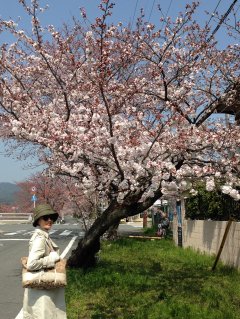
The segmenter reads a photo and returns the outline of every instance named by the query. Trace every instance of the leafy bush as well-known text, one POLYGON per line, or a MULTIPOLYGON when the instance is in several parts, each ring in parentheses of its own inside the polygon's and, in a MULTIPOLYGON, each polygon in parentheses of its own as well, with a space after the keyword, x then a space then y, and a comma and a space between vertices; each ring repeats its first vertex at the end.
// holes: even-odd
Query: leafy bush
POLYGON ((207 219, 216 220, 229 220, 230 216, 236 220, 240 220, 240 203, 235 201, 228 195, 224 194, 219 190, 208 192, 205 188, 203 184, 199 184, 196 188, 198 191, 198 195, 192 196, 186 200, 186 217, 192 219, 199 219, 203 220, 207 219))

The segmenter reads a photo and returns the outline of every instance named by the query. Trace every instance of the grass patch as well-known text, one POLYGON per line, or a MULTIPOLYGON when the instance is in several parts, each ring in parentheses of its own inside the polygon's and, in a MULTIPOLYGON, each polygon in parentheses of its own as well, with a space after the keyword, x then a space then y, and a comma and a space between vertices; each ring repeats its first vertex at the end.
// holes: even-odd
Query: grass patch
POLYGON ((77 270, 68 270, 68 285, 66 290, 67 312, 68 319, 179 319, 237 319, 240 315, 240 282, 239 273, 235 270, 219 264, 215 272, 210 271, 215 259, 206 255, 201 255, 189 249, 182 249, 176 246, 169 240, 159 240, 149 241, 124 238, 114 242, 104 242, 100 257, 100 261, 97 268, 85 272, 77 270))
MULTIPOLYGON (((149 227, 144 229, 143 235, 147 236, 151 236, 153 237, 157 236, 157 232, 158 228, 156 224, 155 226, 149 227)), ((172 231, 169 227, 166 231, 166 239, 172 239, 173 235, 172 231)))
POLYGON ((157 230, 157 226, 155 225, 156 226, 149 227, 144 229, 144 235, 151 236, 156 236, 157 230))

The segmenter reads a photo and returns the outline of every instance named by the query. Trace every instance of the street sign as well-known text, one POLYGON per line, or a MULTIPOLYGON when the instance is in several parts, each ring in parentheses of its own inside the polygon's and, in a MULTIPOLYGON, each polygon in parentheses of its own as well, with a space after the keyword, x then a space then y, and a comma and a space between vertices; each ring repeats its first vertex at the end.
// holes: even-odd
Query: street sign
POLYGON ((35 202, 36 200, 37 202, 37 198, 35 194, 33 195, 32 196, 31 201, 35 202))

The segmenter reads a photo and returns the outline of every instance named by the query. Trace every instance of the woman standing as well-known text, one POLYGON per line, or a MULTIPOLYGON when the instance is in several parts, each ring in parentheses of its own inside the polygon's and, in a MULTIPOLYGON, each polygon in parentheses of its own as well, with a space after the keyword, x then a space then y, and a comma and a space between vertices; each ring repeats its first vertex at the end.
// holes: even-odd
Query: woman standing
MULTIPOLYGON (((29 244, 29 253, 27 265, 27 269, 30 271, 34 271, 42 269, 53 268, 56 262, 60 259, 58 246, 50 239, 49 232, 53 224, 58 218, 58 213, 54 212, 50 205, 44 204, 37 206, 34 211, 33 218, 33 226, 37 228, 31 238, 29 244)), ((64 288, 45 289, 25 288, 23 304, 23 319, 66 319, 66 312, 64 288)))

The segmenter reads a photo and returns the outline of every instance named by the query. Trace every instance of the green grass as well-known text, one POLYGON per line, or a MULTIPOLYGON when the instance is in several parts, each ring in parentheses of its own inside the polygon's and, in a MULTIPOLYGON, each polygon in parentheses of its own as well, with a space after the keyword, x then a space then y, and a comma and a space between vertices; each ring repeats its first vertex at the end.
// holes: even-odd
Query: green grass
MULTIPOLYGON (((143 235, 146 236, 153 236, 153 237, 157 236, 157 231, 158 229, 156 224, 155 226, 149 227, 144 229, 143 235)), ((166 238, 168 239, 172 239, 172 230, 168 229, 166 231, 166 238)))
POLYGON ((68 285, 66 290, 67 310, 68 319, 160 319, 235 319, 240 318, 240 274, 235 270, 219 264, 214 273, 210 270, 215 259, 206 255, 201 255, 189 249, 176 248, 170 240, 150 240, 122 239, 114 242, 104 242, 100 256, 100 262, 96 268, 86 272, 75 270, 68 270, 68 285))

